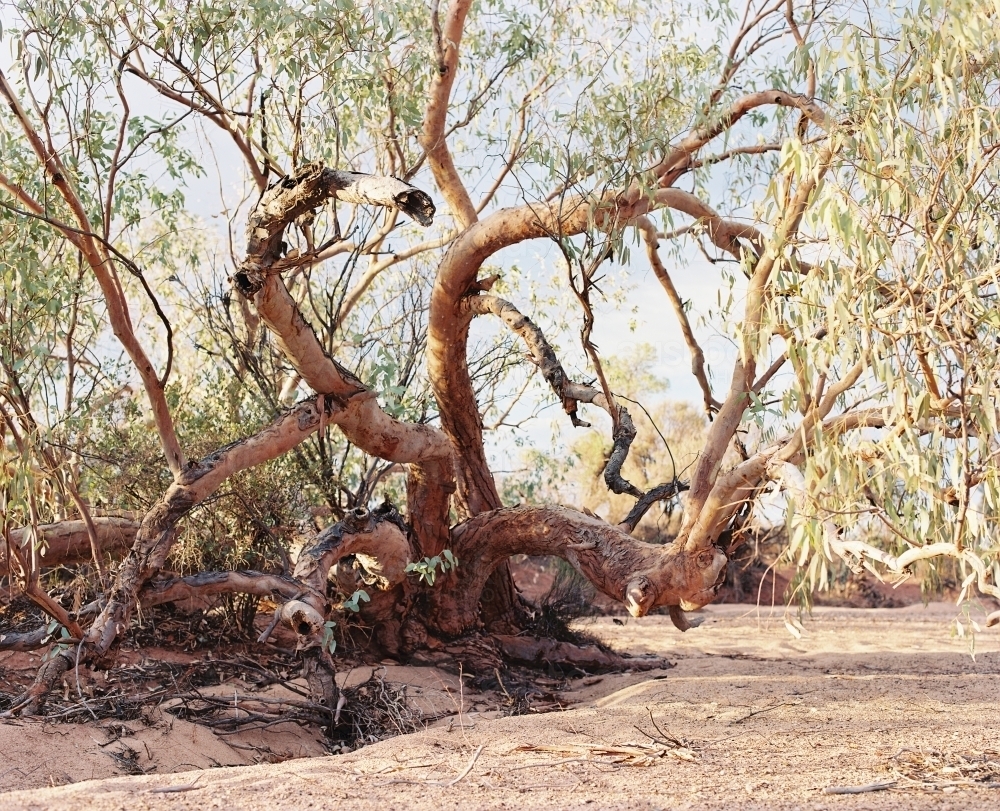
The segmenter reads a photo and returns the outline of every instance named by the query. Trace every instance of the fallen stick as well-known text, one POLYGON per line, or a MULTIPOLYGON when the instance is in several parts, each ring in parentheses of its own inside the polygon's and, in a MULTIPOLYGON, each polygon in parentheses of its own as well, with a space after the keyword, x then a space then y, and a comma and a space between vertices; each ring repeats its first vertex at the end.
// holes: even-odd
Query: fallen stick
POLYGON ((464 771, 451 781, 440 783, 446 787, 452 787, 462 780, 471 772, 483 750, 485 748, 485 744, 478 747, 464 771))
POLYGON ((148 793, 160 793, 164 794, 173 793, 180 793, 200 788, 201 786, 196 785, 201 776, 200 774, 191 783, 173 786, 162 787, 153 789, 150 789, 148 793))
POLYGON ((858 786, 832 786, 823 789, 822 793, 826 795, 844 795, 868 793, 887 789, 896 786, 898 781, 889 781, 879 782, 858 786))

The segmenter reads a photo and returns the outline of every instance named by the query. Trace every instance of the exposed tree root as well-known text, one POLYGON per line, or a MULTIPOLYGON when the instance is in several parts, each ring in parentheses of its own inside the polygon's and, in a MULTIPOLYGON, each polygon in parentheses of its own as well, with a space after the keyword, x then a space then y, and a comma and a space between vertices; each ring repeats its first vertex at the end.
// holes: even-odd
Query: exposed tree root
POLYGON ((540 639, 524 636, 495 635, 494 638, 507 659, 520 664, 533 667, 545 667, 574 668, 588 672, 606 672, 611 671, 665 669, 674 666, 666 660, 656 657, 644 657, 636 658, 626 657, 595 644, 578 645, 568 642, 544 638, 540 639))

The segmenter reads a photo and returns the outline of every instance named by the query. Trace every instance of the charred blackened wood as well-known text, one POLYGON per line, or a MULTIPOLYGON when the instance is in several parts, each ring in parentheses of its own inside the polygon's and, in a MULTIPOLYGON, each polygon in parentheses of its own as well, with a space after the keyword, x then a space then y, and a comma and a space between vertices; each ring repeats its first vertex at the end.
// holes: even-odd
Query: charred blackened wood
POLYGON ((577 408, 580 402, 593 404, 608 412, 614 426, 612 450, 604 470, 604 479, 609 489, 616 494, 627 493, 638 499, 645 494, 621 476, 621 471, 636 433, 634 424, 627 410, 614 400, 609 401, 603 392, 591 386, 572 382, 540 328, 508 301, 492 294, 467 295, 462 304, 473 315, 489 314, 498 317, 523 340, 528 350, 528 357, 535 364, 561 401, 574 426, 589 428, 589 424, 578 417, 577 408))
POLYGON ((689 489, 689 484, 676 480, 658 485, 639 497, 636 503, 624 520, 620 522, 620 526, 625 526, 629 532, 634 531, 639 522, 652 505, 658 502, 672 498, 679 493, 689 489))

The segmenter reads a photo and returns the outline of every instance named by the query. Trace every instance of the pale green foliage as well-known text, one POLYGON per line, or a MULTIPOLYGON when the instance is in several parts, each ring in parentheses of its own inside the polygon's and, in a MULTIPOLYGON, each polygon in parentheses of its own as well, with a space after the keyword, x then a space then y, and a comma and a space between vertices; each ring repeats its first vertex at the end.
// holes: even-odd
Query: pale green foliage
POLYGON ((451 550, 445 549, 440 555, 428 556, 418 561, 409 563, 405 568, 405 573, 417 575, 418 579, 432 587, 436 581, 438 569, 444 574, 458 567, 459 563, 451 550))
MULTIPOLYGON (((859 378, 839 400, 837 411, 878 410, 888 428, 840 433, 810 429, 812 445, 803 464, 807 492, 796 494, 789 516, 789 558, 807 569, 814 586, 827 579, 826 539, 830 520, 846 534, 896 553, 924 544, 947 543, 973 550, 998 581, 998 423, 997 398, 1000 321, 996 316, 998 220, 997 102, 1000 85, 1000 42, 996 35, 996 6, 985 2, 920 2, 894 16, 852 14, 828 34, 825 46, 816 50, 819 69, 835 78, 842 126, 832 139, 834 166, 810 202, 797 254, 818 267, 803 277, 790 268, 777 275, 765 318, 769 331, 786 335, 794 378, 775 381, 760 397, 775 404, 766 423, 771 437, 800 424, 799 410, 823 377, 828 388, 854 370, 859 378)), ((819 151, 792 140, 781 151, 781 165, 792 177, 803 178, 815 171, 819 151)), ((781 211, 783 188, 773 183, 759 213, 769 220, 781 211)), ((977 574, 966 558, 960 567, 967 587, 977 574)))
POLYGON ((370 602, 370 597, 366 590, 356 590, 348 599, 343 602, 342 607, 346 610, 357 614, 361 609, 361 602, 365 603, 370 602))

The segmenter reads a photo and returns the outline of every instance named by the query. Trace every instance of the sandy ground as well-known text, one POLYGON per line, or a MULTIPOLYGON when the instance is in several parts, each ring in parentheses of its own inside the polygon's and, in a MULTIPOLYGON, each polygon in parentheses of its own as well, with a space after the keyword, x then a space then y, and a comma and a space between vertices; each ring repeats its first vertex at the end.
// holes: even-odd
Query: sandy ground
POLYGON ((969 639, 954 635, 955 606, 934 604, 900 609, 818 609, 798 628, 786 628, 783 611, 732 605, 706 608, 700 625, 681 636, 664 616, 616 622, 607 617, 587 623, 587 630, 632 653, 656 652, 676 664, 668 670, 584 679, 560 697, 564 710, 494 719, 474 693, 460 689, 456 678, 430 668, 392 668, 386 679, 411 682, 411 693, 431 709, 451 705, 455 715, 415 734, 395 738, 346 754, 230 768, 205 768, 245 763, 265 744, 277 759, 314 754, 320 744, 288 729, 268 732, 254 746, 181 721, 134 722, 110 736, 104 726, 31 723, 0 725, 0 789, 50 786, 0 794, 0 810, 80 809, 84 811, 223 809, 448 809, 547 808, 1000 809, 1000 633, 977 633, 973 658, 969 639), (117 767, 108 751, 125 745, 156 773, 138 777, 104 777, 117 767), (893 782, 891 787, 852 796, 824 794, 825 789, 893 782))

